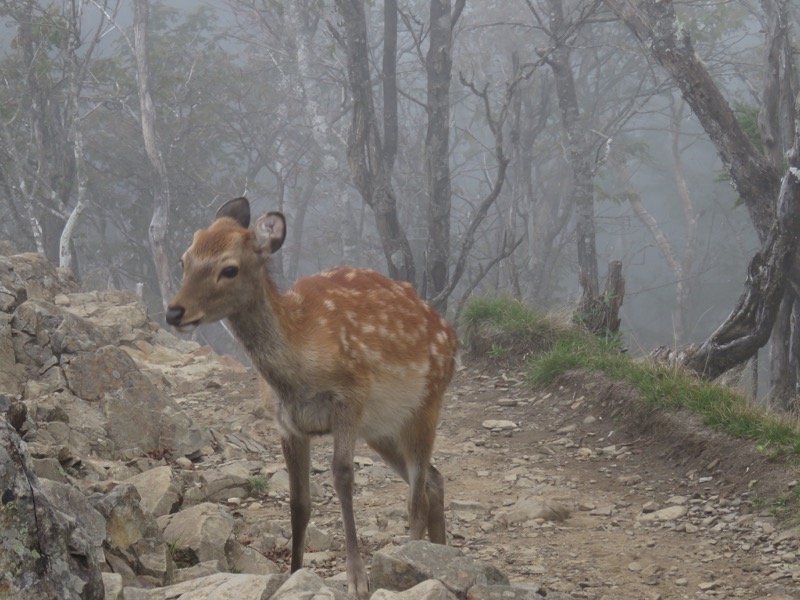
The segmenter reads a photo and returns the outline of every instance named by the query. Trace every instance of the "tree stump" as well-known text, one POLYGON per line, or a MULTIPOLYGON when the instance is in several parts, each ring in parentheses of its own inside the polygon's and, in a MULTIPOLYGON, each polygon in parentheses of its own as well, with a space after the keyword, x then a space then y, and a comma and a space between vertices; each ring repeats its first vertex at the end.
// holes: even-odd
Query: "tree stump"
POLYGON ((609 263, 607 276, 603 292, 598 296, 593 296, 588 282, 583 281, 585 276, 581 273, 581 281, 584 292, 575 320, 583 324, 592 334, 604 336, 618 333, 621 321, 619 317, 619 310, 623 303, 625 287, 624 279, 622 275, 622 262, 614 260, 609 263))

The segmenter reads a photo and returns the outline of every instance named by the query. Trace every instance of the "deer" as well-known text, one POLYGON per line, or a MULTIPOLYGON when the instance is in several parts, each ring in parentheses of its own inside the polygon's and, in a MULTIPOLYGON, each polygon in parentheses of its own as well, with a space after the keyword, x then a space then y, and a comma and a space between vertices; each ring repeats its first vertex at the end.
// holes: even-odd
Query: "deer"
POLYGON ((332 475, 344 529, 348 594, 363 600, 369 596, 367 575, 358 544, 353 505, 354 456, 357 439, 362 439, 410 486, 407 501, 409 537, 418 541, 427 533, 432 543, 446 544, 443 475, 430 463, 444 394, 454 374, 458 339, 453 328, 432 306, 421 299, 409 283, 394 281, 373 270, 342 266, 299 279, 283 294, 270 276, 271 257, 284 245, 287 221, 281 212, 269 212, 259 217, 250 228, 250 202, 242 196, 223 203, 208 229, 198 230, 180 262, 183 269, 182 285, 166 309, 166 322, 183 333, 200 325, 226 319, 267 388, 288 474, 291 530, 291 573, 303 567, 305 536, 311 513, 310 484, 310 439, 330 433, 333 439, 332 475))

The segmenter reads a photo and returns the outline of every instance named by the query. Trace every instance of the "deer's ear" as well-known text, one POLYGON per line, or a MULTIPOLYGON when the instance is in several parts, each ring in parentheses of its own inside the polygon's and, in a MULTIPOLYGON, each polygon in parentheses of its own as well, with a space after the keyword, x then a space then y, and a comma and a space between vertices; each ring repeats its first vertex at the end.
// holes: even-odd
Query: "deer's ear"
POLYGON ((244 197, 239 197, 228 201, 219 208, 215 216, 215 220, 224 217, 233 219, 245 229, 249 227, 251 215, 249 201, 244 197))
POLYGON ((282 246, 285 239, 286 231, 285 216, 279 212, 270 212, 263 215, 256 220, 255 227, 255 234, 258 247, 263 251, 268 250, 270 255, 278 251, 282 246))

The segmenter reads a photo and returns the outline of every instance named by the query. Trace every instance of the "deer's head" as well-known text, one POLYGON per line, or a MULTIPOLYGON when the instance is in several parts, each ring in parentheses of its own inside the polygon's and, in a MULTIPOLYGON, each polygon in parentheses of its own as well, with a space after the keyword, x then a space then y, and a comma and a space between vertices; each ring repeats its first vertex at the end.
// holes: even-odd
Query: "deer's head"
POLYGON ((270 256, 279 250, 285 239, 285 218, 280 212, 269 212, 257 219, 252 229, 250 227, 250 206, 247 198, 241 197, 227 202, 218 210, 214 221, 208 229, 196 231, 190 246, 182 256, 183 279, 181 287, 166 309, 166 321, 181 331, 190 331, 199 325, 224 319, 246 310, 259 298, 263 298, 267 264, 270 256))

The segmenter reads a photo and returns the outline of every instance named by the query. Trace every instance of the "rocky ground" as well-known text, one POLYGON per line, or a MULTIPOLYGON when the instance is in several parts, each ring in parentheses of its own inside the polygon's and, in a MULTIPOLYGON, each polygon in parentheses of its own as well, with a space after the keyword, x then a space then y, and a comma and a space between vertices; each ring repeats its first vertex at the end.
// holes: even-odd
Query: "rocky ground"
MULTIPOLYGON (((800 598, 800 529, 776 522, 772 504, 795 485, 792 472, 775 471, 755 452, 695 425, 683 415, 666 424, 660 417, 629 409, 629 391, 584 373, 548 390, 531 390, 519 374, 484 366, 461 369, 449 394, 438 436, 436 464, 446 477, 450 542, 471 556, 490 561, 516 581, 532 583, 579 598, 625 599, 712 598, 800 598)), ((367 554, 404 536, 404 487, 364 445, 357 477, 357 504, 360 535, 367 554)), ((246 375, 220 385, 219 396, 184 400, 196 420, 263 443, 267 474, 281 467, 278 443, 267 419, 251 419, 263 409, 252 399, 256 391, 255 378, 246 375)), ((317 573, 332 576, 344 570, 338 510, 326 470, 332 446, 323 438, 314 446, 318 496, 311 522, 333 539, 309 557, 317 573)), ((285 517, 288 513, 280 471, 275 485, 257 499, 232 504, 242 537, 260 535, 258 524, 285 517)))
MULTIPOLYGON (((312 485, 314 504, 306 557, 308 571, 286 584, 289 528, 288 490, 278 440, 252 371, 193 342, 176 338, 149 319, 143 306, 127 292, 80 292, 76 283, 34 254, 0 258, 0 574, 0 598, 78 597, 117 600, 208 599, 342 597, 344 558, 339 511, 329 475, 330 441, 322 437, 314 447, 312 485), (38 584, 52 577, 50 589, 38 584), (41 528, 47 506, 47 531, 41 528)), ((445 478, 450 545, 473 562, 406 543, 405 487, 365 445, 357 448, 356 517, 366 565, 372 565, 373 587, 392 587, 392 566, 400 562, 437 568, 450 561, 452 570, 439 576, 456 595, 469 598, 586 598, 610 600, 736 598, 800 599, 800 530, 794 522, 774 518, 797 485, 798 471, 775 464, 751 446, 708 431, 686 414, 669 415, 643 409, 630 390, 589 373, 574 373, 549 389, 532 390, 516 368, 466 360, 447 395, 434 460, 445 478), (502 581, 504 573, 517 587, 480 587, 475 581, 502 581)), ((447 590, 430 582, 408 598, 453 598, 447 590)))

